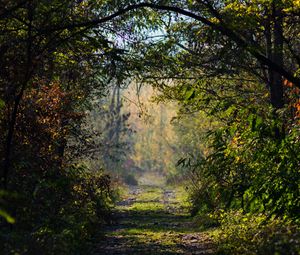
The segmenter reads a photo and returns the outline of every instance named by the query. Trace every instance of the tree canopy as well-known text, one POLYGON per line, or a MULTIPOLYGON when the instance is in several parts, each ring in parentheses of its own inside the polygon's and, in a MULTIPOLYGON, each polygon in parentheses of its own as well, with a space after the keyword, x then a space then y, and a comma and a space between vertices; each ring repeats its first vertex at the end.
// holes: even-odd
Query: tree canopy
POLYGON ((165 174, 172 172, 170 181, 192 179, 188 184, 193 213, 214 213, 223 210, 241 210, 247 214, 264 213, 268 219, 275 217, 286 218, 299 225, 299 178, 300 56, 300 2, 295 0, 182 0, 178 1, 168 0, 142 1, 138 0, 90 0, 64 1, 28 0, 6 1, 0 2, 0 176, 0 224, 12 239, 0 246, 6 252, 13 250, 13 241, 26 233, 32 233, 21 241, 16 252, 34 254, 51 244, 50 254, 63 254, 70 249, 70 243, 89 239, 92 234, 93 224, 107 222, 116 194, 113 187, 117 182, 112 177, 131 178, 126 171, 141 171, 142 167, 154 168, 165 174), (130 121, 131 114, 124 104, 123 91, 134 83, 138 95, 145 85, 157 91, 156 102, 173 103, 177 108, 177 114, 172 119, 172 145, 167 139, 165 107, 160 108, 158 131, 152 126, 140 145, 130 121), (161 139, 156 146, 150 146, 150 140, 156 132, 161 139), (163 139, 169 152, 163 154, 163 139), (131 156, 138 151, 143 157, 131 156), (15 230, 9 230, 12 223, 16 225, 15 230), (56 238, 60 240, 58 247, 54 245, 56 238), (141 144, 149 144, 146 149, 141 144), (175 171, 174 157, 177 162, 175 171), (156 160, 150 159, 155 154, 156 160))

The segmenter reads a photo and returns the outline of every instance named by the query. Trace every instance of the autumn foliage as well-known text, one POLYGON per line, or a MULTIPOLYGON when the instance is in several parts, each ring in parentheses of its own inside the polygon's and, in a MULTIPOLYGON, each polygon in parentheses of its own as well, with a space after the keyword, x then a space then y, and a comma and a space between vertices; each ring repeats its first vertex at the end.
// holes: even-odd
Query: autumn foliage
POLYGON ((296 119, 299 119, 300 117, 300 89, 297 87, 291 82, 285 79, 283 83, 286 91, 286 96, 289 109, 290 107, 292 117, 296 119))
POLYGON ((46 84, 42 81, 37 81, 33 89, 26 91, 20 109, 17 119, 16 132, 17 146, 22 146, 23 148, 17 151, 26 151, 26 148, 31 150, 37 159, 42 161, 37 163, 48 168, 50 163, 62 163, 63 152, 66 145, 66 138, 70 132, 70 128, 68 124, 72 121, 80 121, 84 115, 80 113, 72 111, 72 94, 63 91, 59 82, 53 82, 49 84, 46 84))
MULTIPOLYGON (((94 231, 94 226, 109 221, 109 214, 112 203, 113 194, 110 177, 100 170, 94 173, 90 172, 83 166, 75 166, 64 157, 68 139, 72 134, 74 123, 80 124, 85 116, 82 112, 75 111, 74 104, 78 96, 69 92, 64 91, 60 82, 56 81, 47 83, 43 80, 35 80, 32 89, 25 91, 18 113, 15 129, 13 155, 12 153, 13 170, 9 176, 8 185, 14 192, 2 197, 1 205, 15 220, 15 231, 10 231, 11 241, 4 241, 0 235, 1 244, 0 249, 10 255, 12 247, 22 254, 27 251, 32 254, 73 254, 74 249, 78 251, 83 248, 83 243, 94 231), (14 242, 15 238, 19 238, 18 244, 14 242)), ((3 117, 8 115, 9 107, 5 107, 3 117)), ((10 227, 3 221, 4 230, 10 227)), ((2 132, 5 126, 3 121, 2 132)))

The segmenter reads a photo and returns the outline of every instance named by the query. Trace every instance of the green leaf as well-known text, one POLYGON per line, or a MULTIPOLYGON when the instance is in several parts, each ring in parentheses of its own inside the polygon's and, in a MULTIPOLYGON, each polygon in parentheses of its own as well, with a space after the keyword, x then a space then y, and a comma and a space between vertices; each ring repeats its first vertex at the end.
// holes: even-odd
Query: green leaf
POLYGON ((9 223, 14 224, 15 223, 15 219, 6 212, 5 211, 0 209, 0 217, 1 215, 4 219, 5 217, 5 220, 9 223))
POLYGON ((191 90, 187 91, 185 95, 185 99, 187 100, 191 99, 195 97, 195 92, 192 88, 191 90))
POLYGON ((5 103, 1 98, 0 101, 0 109, 3 108, 4 108, 5 104, 5 103))

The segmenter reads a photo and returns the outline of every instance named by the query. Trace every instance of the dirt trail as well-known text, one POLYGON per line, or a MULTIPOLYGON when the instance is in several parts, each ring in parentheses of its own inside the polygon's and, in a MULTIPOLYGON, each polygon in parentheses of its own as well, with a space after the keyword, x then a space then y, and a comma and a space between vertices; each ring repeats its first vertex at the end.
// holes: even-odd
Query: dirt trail
POLYGON ((180 254, 213 254, 213 248, 212 243, 208 236, 196 229, 185 207, 180 200, 182 200, 180 192, 169 189, 151 186, 145 186, 141 187, 131 187, 128 196, 122 201, 118 205, 116 209, 116 218, 119 220, 114 225, 106 228, 103 240, 95 248, 93 254, 98 255, 108 254, 113 255, 121 254, 123 255, 150 254, 157 255, 180 254))

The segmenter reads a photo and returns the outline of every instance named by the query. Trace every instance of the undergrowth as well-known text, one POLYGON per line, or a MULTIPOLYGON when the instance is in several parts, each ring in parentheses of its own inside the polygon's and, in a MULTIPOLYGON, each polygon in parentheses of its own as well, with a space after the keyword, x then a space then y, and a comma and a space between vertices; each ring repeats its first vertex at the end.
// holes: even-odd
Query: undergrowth
MULTIPOLYGON (((11 225, 2 220, 0 232, 0 254, 12 255, 24 254, 63 255, 87 254, 90 240, 93 236, 102 226, 106 222, 110 220, 110 212, 116 198, 116 195, 109 176, 101 172, 95 173, 79 167, 72 167, 68 169, 60 172, 59 176, 49 176, 35 185, 33 189, 26 189, 20 186, 14 199, 6 197, 7 210, 12 213, 15 220, 15 224, 11 225)), ((22 184, 24 184, 31 179, 25 179, 22 184)))
POLYGON ((268 219, 266 215, 260 214, 243 214, 242 211, 233 211, 225 212, 221 210, 212 214, 208 214, 199 216, 196 218, 203 219, 197 222, 207 229, 207 228, 216 227, 209 230, 216 245, 217 249, 216 254, 221 255, 296 255, 300 254, 300 236, 299 227, 290 221, 278 218, 268 219))

